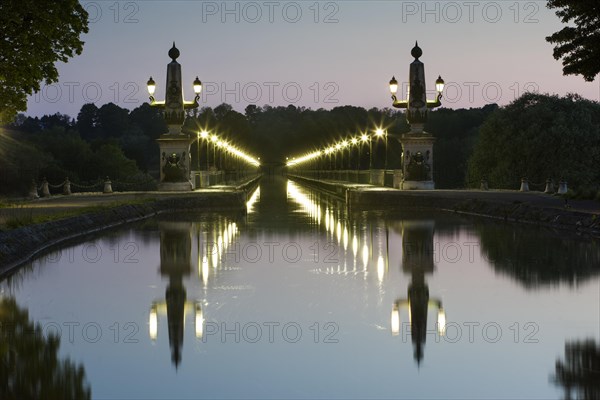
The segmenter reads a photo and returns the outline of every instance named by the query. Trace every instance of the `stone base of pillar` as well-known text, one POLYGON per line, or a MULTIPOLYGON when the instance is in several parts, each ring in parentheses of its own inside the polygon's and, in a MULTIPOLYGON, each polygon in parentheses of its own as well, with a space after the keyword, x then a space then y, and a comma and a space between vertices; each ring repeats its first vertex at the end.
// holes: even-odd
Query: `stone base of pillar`
POLYGON ((404 190, 434 190, 435 186, 434 181, 403 181, 401 185, 401 189, 404 190))
POLYGON ((181 127, 176 125, 169 125, 169 133, 161 135, 157 140, 160 150, 160 182, 158 186, 159 190, 170 191, 193 190, 194 185, 191 183, 190 146, 193 141, 189 136, 180 132, 181 127), (167 173, 171 175, 167 177, 167 173), (169 170, 165 171, 166 167, 169 170))
POLYGON ((161 191, 191 191, 193 187, 192 183, 188 181, 186 182, 162 182, 158 184, 158 190, 161 191))
POLYGON ((401 190, 432 190, 436 188, 433 179, 433 147, 435 138, 422 130, 422 124, 412 124, 410 133, 402 135, 399 139, 403 149, 402 165, 405 179, 401 185, 401 190), (419 164, 421 167, 420 173, 415 174, 415 169, 419 170, 419 164), (426 180, 414 180, 416 179, 428 179, 426 180), (420 154, 420 159, 416 158, 420 154))

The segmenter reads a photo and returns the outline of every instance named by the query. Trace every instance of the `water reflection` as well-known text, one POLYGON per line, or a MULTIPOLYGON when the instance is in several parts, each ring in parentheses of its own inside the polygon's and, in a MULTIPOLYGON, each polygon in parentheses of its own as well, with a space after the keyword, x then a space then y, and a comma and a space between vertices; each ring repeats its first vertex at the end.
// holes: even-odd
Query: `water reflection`
POLYGON ((392 309, 391 326, 392 334, 398 335, 401 329, 400 322, 400 310, 404 308, 408 311, 408 315, 411 338, 414 350, 413 356, 419 366, 423 358, 427 331, 427 319, 429 307, 435 307, 437 311, 436 329, 440 335, 444 335, 446 318, 441 299, 435 298, 430 298, 428 286, 425 279, 425 274, 432 274, 434 270, 434 221, 430 220, 411 221, 406 219, 402 224, 402 268, 404 272, 410 274, 411 278, 407 292, 407 298, 400 298, 395 301, 392 309))
MULTIPOLYGON (((564 248, 576 264, 555 264, 560 273, 548 273, 526 262, 557 242, 545 231, 513 226, 483 226, 453 215, 424 212, 347 212, 342 202, 283 179, 263 179, 260 191, 249 198, 247 214, 171 214, 110 233, 111 240, 101 238, 48 255, 1 283, 0 291, 7 290, 35 321, 50 326, 78 326, 74 342, 63 336, 61 351, 85 363, 96 396, 107 398, 157 397, 256 398, 277 397, 361 397, 552 398, 561 393, 547 377, 555 361, 554 351, 576 334, 598 332, 590 316, 598 307, 592 279, 588 285, 529 288, 543 282, 579 282, 597 275, 597 266, 583 266, 584 258, 595 264, 597 244, 590 241, 564 248), (97 342, 85 341, 81 331, 89 323, 103 327, 104 336, 97 342), (519 278, 516 271, 499 276, 494 271, 509 271, 507 267, 487 263, 486 257, 499 264, 509 262, 529 271, 519 278), (503 334, 494 342, 483 328, 489 323, 501 326, 503 334), (303 328, 298 342, 283 334, 286 325, 303 328), (352 363, 369 366, 359 379, 346 371, 352 363), (532 252, 510 248, 527 239, 532 252), (477 320, 473 337, 464 323, 477 320), (334 342, 326 341, 331 332, 324 327, 335 327, 334 342), (139 250, 131 258, 128 249, 134 242, 139 250), (447 253, 444 249, 464 251, 462 257, 447 253), (255 336, 252 327, 262 327, 262 336, 255 336), (95 249, 104 251, 91 263, 95 249), (525 345, 532 336, 538 344, 525 345), (288 244, 291 252, 279 251, 288 244), (266 327, 276 327, 273 336, 266 327)), ((553 382, 565 388, 566 396, 597 396, 596 378, 585 365, 599 351, 596 342, 579 351, 584 356, 568 356, 559 361, 553 382)))
POLYGON ((369 275, 369 268, 373 269, 379 283, 382 283, 389 269, 389 232, 385 220, 381 218, 373 218, 367 213, 351 215, 347 214, 343 203, 314 191, 308 190, 288 180, 287 185, 287 196, 288 200, 298 205, 303 213, 309 217, 309 225, 316 233, 325 234, 325 245, 321 248, 325 253, 325 262, 333 265, 325 269, 325 273, 335 275, 359 275, 366 279, 369 275), (339 260, 339 263, 332 263, 333 259, 339 260))
POLYGON ((555 384, 561 386, 564 390, 564 395, 565 399, 600 399, 600 347, 593 338, 581 341, 570 341, 565 343, 565 355, 564 360, 556 360, 555 374, 551 379, 555 384))
POLYGON ((161 276, 169 278, 164 301, 158 300, 154 302, 151 307, 149 321, 149 334, 151 339, 156 340, 158 333, 158 314, 166 314, 167 320, 169 344, 171 349, 171 358, 176 369, 181 361, 181 349, 183 345, 183 334, 186 311, 196 308, 186 300, 186 289, 183 284, 183 278, 189 276, 192 270, 191 247, 192 240, 191 236, 192 228, 192 223, 159 221, 160 237, 160 272, 161 276))
MULTIPOLYGON (((389 260, 390 236, 388 223, 385 219, 366 214, 346 214, 343 206, 314 191, 309 191, 288 180, 287 187, 288 198, 299 204, 302 211, 309 216, 313 227, 327 231, 330 242, 337 243, 342 254, 342 262, 335 267, 328 268, 327 273, 336 274, 361 273, 366 279, 372 261, 378 284, 382 284, 389 272, 389 260), (351 258, 352 271, 347 268, 347 258, 351 258), (356 270, 359 260, 362 264, 362 269, 356 270), (359 247, 362 251, 359 259, 359 247)), ((403 328, 409 329, 414 351, 414 359, 418 365, 423 360, 427 329, 428 308, 432 307, 437 310, 436 328, 440 335, 444 335, 446 318, 441 299, 430 298, 428 286, 425 279, 426 274, 432 274, 435 268, 434 261, 434 228, 435 224, 433 220, 404 220, 399 223, 402 243, 402 270, 411 277, 406 298, 397 298, 393 304, 391 318, 391 331, 394 336, 399 335, 403 328), (401 317, 401 310, 408 312, 408 323, 402 324, 401 317)))
POLYGON ((27 311, 19 307, 14 298, 0 298, 0 399, 91 399, 91 390, 86 381, 84 366, 72 363, 69 359, 59 359, 58 354, 60 343, 60 338, 47 330, 45 336, 40 325, 31 322, 27 311))
POLYGON ((164 300, 158 299, 152 303, 149 314, 149 336, 153 341, 157 339, 159 327, 159 316, 166 315, 167 321, 169 343, 172 363, 177 368, 181 362, 186 315, 193 313, 195 335, 198 340, 202 338, 204 327, 204 321, 203 300, 197 299, 192 301, 188 300, 183 281, 192 274, 193 270, 198 270, 198 277, 203 283, 205 287, 208 283, 209 276, 220 268, 222 258, 238 233, 238 228, 235 222, 226 217, 219 216, 213 220, 201 222, 169 221, 162 220, 157 223, 160 233, 160 275, 169 279, 164 300), (193 241, 195 235, 197 258, 193 258, 193 241))
POLYGON ((476 228, 480 238, 481 248, 492 266, 498 271, 509 276, 526 287, 533 288, 551 284, 566 283, 572 285, 576 285, 600 274, 600 242, 591 240, 585 240, 562 233, 552 232, 545 229, 542 235, 527 227, 520 229, 509 229, 501 224, 479 223, 476 228))

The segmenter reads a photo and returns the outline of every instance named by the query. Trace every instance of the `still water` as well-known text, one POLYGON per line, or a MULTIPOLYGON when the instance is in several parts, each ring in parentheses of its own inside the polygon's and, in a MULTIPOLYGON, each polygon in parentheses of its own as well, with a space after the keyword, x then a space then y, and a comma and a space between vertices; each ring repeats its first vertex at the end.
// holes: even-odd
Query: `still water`
POLYGON ((341 204, 282 178, 264 178, 249 203, 247 213, 223 213, 171 215, 132 225, 43 256, 0 283, 0 319, 5 339, 16 351, 0 345, 2 393, 20 392, 40 381, 46 398, 52 398, 52 390, 90 390, 93 398, 558 398, 568 396, 596 399, 600 394, 598 374, 600 322, 600 243, 548 230, 430 212, 363 213, 347 214, 341 204))

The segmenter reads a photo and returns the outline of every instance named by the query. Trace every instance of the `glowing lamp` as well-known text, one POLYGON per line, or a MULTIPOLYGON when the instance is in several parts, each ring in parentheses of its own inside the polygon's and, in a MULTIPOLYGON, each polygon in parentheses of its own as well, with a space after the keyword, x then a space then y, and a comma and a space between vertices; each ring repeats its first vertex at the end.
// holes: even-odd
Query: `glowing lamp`
POLYGON ((156 88, 156 84, 152 77, 151 76, 147 83, 147 87, 148 93, 152 96, 154 95, 156 88))
POLYGON ((394 95, 397 93, 398 87, 398 83, 394 76, 392 78, 389 83, 390 92, 394 95))
POLYGON ((440 95, 443 91, 445 83, 441 76, 438 76, 438 78, 435 83, 436 83, 436 90, 440 95))
POLYGON ((195 94, 197 95, 201 93, 202 89, 202 84, 198 77, 197 76, 193 82, 193 89, 195 94))

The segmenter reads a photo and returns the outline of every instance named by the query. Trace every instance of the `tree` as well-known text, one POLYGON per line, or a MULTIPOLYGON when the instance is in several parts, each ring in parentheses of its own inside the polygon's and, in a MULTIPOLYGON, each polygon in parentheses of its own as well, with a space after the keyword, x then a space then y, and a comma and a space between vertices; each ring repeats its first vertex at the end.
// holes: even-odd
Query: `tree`
POLYGON ((98 116, 97 127, 100 132, 100 134, 103 138, 114 137, 119 137, 126 133, 126 131, 130 128, 129 111, 111 102, 103 105, 98 110, 98 116))
POLYGON ((582 75, 586 81, 593 81, 600 71, 600 2, 588 0, 548 0, 547 8, 556 9, 556 15, 565 23, 574 22, 575 26, 568 26, 546 38, 547 41, 555 45, 553 55, 555 59, 562 59, 564 75, 582 75))
POLYGON ((89 144, 80 138, 76 132, 65 132, 64 128, 60 127, 53 127, 55 128, 45 130, 34 136, 33 141, 37 146, 40 151, 44 151, 50 155, 52 160, 45 167, 40 169, 40 173, 52 182, 60 182, 67 176, 74 181, 78 181, 84 177, 89 172, 90 168, 86 168, 92 153, 91 149, 89 144))
POLYGON ((110 143, 104 143, 98 148, 90 159, 90 164, 89 169, 96 172, 96 177, 101 178, 107 176, 113 179, 125 179, 140 174, 135 161, 127 158, 124 154, 122 149, 116 144, 110 143))
POLYGON ((81 54, 84 42, 80 38, 80 34, 88 32, 88 15, 78 0, 64 0, 59 2, 51 0, 3 0, 0 4, 0 25, 2 29, 0 44, 0 124, 12 121, 18 111, 26 109, 27 96, 39 91, 41 81, 50 84, 58 80, 58 72, 54 64, 58 61, 65 62, 75 55, 81 54))
POLYGON ((32 399, 36 398, 55 399, 91 399, 91 390, 86 378, 83 365, 75 363, 68 358, 64 359, 59 357, 60 337, 52 333, 45 335, 41 325, 30 321, 27 310, 20 308, 13 298, 2 298, 0 302, 0 349, 0 399, 32 399))
POLYGON ((79 132, 80 136, 84 139, 89 141, 95 138, 97 134, 98 116, 99 111, 96 105, 92 103, 87 103, 82 106, 78 114, 77 118, 76 127, 79 132))
POLYGON ((152 107, 147 103, 143 103, 142 105, 132 110, 128 117, 131 124, 136 125, 141 129, 144 135, 151 139, 158 139, 160 135, 167 132, 168 128, 166 122, 159 109, 152 107))
MULTIPOLYGON (((474 144, 479 132, 479 128, 487 116, 497 109, 497 104, 490 104, 481 108, 461 109, 455 110, 443 108, 432 111, 425 126, 425 130, 432 133, 436 138, 433 149, 434 156, 433 175, 437 188, 443 189, 448 188, 461 188, 465 186, 468 159, 473 150, 474 144)), ((404 126, 400 132, 406 132, 409 128, 404 126)), ((405 118, 399 119, 404 122, 405 118)))
POLYGON ((44 115, 40 120, 43 129, 48 130, 56 127, 60 127, 66 130, 73 128, 75 124, 71 117, 65 114, 57 113, 51 115, 44 115))
POLYGON ((485 176, 492 186, 496 188, 517 189, 522 177, 528 177, 531 183, 543 185, 547 178, 568 180, 569 186, 582 187, 597 186, 600 180, 600 105, 596 102, 584 99, 576 95, 569 95, 564 97, 527 93, 510 104, 493 112, 482 124, 474 151, 469 160, 468 173, 468 180, 473 187, 485 176))
POLYGON ((48 153, 39 149, 31 143, 22 139, 23 132, 8 130, 4 130, 0 136, 0 149, 2 153, 2 157, 0 157, 0 193, 15 194, 26 194, 30 187, 32 179, 38 179, 40 171, 46 167, 52 160, 52 156, 48 153))

